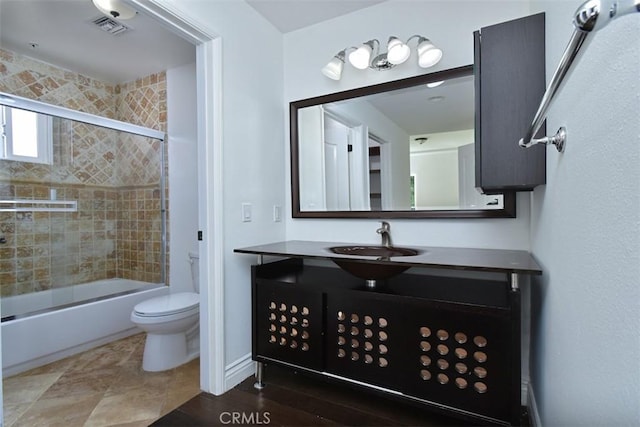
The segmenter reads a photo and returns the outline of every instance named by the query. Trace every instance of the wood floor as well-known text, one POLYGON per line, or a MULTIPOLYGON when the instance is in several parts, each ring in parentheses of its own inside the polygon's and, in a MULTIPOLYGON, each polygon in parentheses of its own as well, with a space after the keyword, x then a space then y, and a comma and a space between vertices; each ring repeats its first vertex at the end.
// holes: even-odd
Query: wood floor
MULTIPOLYGON (((324 381, 275 366, 269 365, 266 370, 265 380, 266 386, 261 392, 253 388, 254 378, 249 378, 235 388, 221 396, 214 396, 206 393, 202 393, 153 423, 152 426, 202 426, 257 425, 282 426, 468 426, 473 425, 468 422, 433 413, 414 406, 355 389, 348 386, 324 381)), ((523 414, 523 425, 528 425, 527 415, 523 414)))

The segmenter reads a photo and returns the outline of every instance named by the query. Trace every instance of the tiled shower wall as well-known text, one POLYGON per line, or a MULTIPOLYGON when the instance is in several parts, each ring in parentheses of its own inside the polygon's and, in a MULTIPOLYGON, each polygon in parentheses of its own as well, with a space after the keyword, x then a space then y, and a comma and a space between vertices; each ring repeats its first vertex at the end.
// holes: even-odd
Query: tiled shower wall
MULTIPOLYGON (((0 295, 5 296, 28 293, 66 285, 116 277, 153 282, 161 280, 160 152, 166 145, 154 140, 92 126, 56 119, 54 123, 54 166, 0 160, 0 199, 49 199, 51 188, 56 189, 58 200, 78 200, 78 212, 68 213, 28 212, 0 212, 0 236, 5 236, 6 244, 0 244, 0 295)), ((113 85, 67 71, 0 49, 0 91, 6 92, 159 130, 166 131, 166 73, 155 74, 125 84, 113 85)))

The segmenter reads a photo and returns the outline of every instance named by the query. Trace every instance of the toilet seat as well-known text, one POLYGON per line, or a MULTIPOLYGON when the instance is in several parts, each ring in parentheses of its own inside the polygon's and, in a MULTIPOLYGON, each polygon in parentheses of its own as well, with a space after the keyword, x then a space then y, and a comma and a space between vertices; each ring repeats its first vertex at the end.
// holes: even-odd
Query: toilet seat
POLYGON ((199 294, 191 292, 183 292, 152 298, 137 304, 134 308, 134 314, 139 317, 157 317, 170 316, 182 313, 186 315, 191 314, 186 312, 197 312, 199 309, 199 294))

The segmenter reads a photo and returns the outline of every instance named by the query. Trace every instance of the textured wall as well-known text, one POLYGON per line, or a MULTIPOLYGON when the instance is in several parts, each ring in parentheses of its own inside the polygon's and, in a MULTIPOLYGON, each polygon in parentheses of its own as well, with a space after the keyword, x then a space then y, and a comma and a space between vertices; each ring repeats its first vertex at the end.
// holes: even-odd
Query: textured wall
MULTIPOLYGON (((3 297, 106 278, 119 277, 155 282, 160 282, 161 219, 160 214, 160 166, 162 143, 151 139, 61 119, 54 119, 53 166, 0 160, 0 198, 48 199, 50 189, 56 189, 58 199, 78 200, 78 212, 70 213, 31 212, 17 213, 0 213, 0 232, 8 241, 0 247, 0 292, 3 297)), ((0 49, 0 90, 62 106, 161 130, 166 130, 166 81, 164 72, 120 85, 110 85, 0 49)))
MULTIPOLYGON (((568 135, 565 152, 561 154, 551 147, 547 149, 547 185, 536 189, 532 201, 532 251, 543 267, 544 275, 532 283, 532 387, 540 424, 546 426, 607 426, 640 425, 640 334, 640 124, 638 113, 640 109, 640 42, 640 13, 616 20, 594 35, 554 102, 547 121, 547 129, 552 132, 565 125, 568 135)), ((571 34, 573 12, 582 2, 534 1, 533 5, 546 12, 547 82, 555 69, 571 34)))

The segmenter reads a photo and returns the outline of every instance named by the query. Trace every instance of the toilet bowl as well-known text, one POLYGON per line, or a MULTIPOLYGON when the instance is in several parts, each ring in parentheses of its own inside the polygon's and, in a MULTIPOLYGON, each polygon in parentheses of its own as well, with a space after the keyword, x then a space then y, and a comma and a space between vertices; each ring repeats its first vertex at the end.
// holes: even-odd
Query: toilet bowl
MULTIPOLYGON (((136 305, 130 316, 131 321, 138 327, 147 333, 143 358, 142 370, 154 372, 170 369, 188 362, 199 356, 199 294, 195 292, 179 292, 163 296, 152 298, 136 305)), ((189 257, 192 267, 192 276, 195 290, 198 290, 197 259, 197 254, 190 253, 189 257)))

